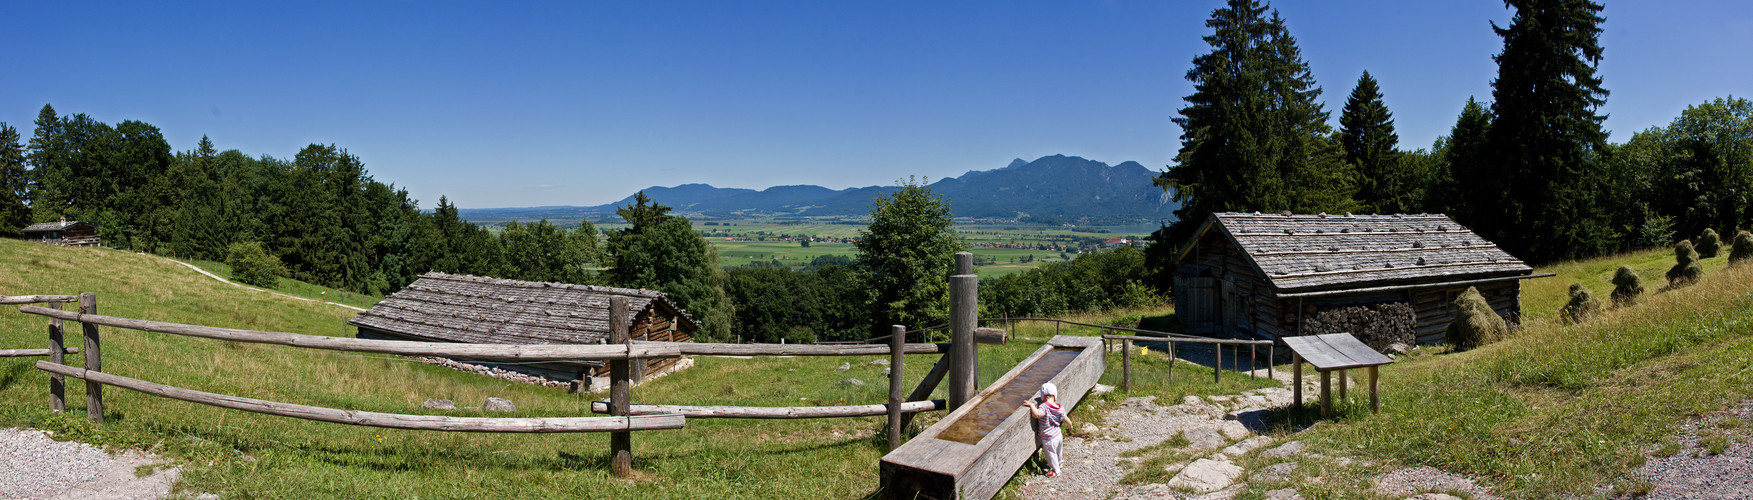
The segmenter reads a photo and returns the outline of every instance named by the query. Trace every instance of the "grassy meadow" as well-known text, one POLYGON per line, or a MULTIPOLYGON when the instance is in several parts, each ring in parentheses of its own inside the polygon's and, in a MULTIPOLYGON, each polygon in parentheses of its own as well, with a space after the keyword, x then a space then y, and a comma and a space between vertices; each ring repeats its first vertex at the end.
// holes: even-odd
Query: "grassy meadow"
MULTIPOLYGON (((1705 260, 1706 277, 1697 285, 1665 292, 1663 274, 1673 261, 1670 250, 1653 250, 1541 268, 1559 276, 1535 280, 1524 287, 1524 327, 1511 339, 1468 352, 1420 354, 1381 369, 1382 414, 1371 414, 1362 390, 1336 408, 1337 418, 1319 422, 1314 408, 1299 414, 1279 410, 1280 432, 1312 426, 1290 438, 1308 441, 1323 452, 1363 458, 1356 467, 1340 468, 1307 457, 1287 484, 1255 484, 1239 498, 1260 498, 1267 490, 1293 486, 1309 499, 1355 498, 1370 488, 1370 477, 1404 466, 1425 465, 1479 477, 1501 495, 1512 498, 1593 497, 1647 491, 1650 485, 1627 475, 1653 453, 1674 453, 1673 433, 1679 424, 1753 398, 1753 267, 1726 268, 1725 256, 1705 260), (1649 291, 1637 305, 1609 311, 1579 325, 1564 325, 1557 315, 1570 283, 1583 282, 1603 302, 1612 288, 1606 282, 1620 265, 1633 265, 1649 291)), ((1244 460, 1252 469, 1276 461, 1255 456, 1244 460)))
MULTIPOLYGON (((106 424, 87 424, 82 383, 68 383, 66 414, 47 411, 47 375, 33 368, 36 358, 0 358, 0 425, 50 429, 56 436, 116 448, 148 449, 186 468, 178 491, 215 493, 226 497, 407 498, 699 498, 856 498, 871 495, 878 488, 877 463, 883 453, 882 417, 804 420, 690 420, 685 429, 641 432, 633 436, 637 480, 614 479, 607 466, 608 436, 600 434, 469 434, 356 427, 249 413, 154 397, 118 388, 106 390, 106 424)), ((477 406, 489 395, 511 399, 523 417, 588 415, 589 399, 553 389, 476 376, 385 355, 343 353, 199 339, 105 327, 103 331, 106 372, 196 390, 302 404, 379 412, 468 416, 477 412, 426 410, 419 406, 427 398, 450 399, 460 406, 477 406)), ((50 247, 0 239, 0 295, 97 293, 101 314, 160 321, 325 335, 350 335, 350 310, 222 284, 163 258, 106 249, 50 247)), ((775 406, 866 404, 885 402, 887 390, 873 357, 699 358, 695 367, 634 388, 634 403, 775 406), (847 377, 866 381, 863 387, 838 384, 847 377)), ((1145 360, 1135 367, 1135 394, 1181 395, 1231 393, 1268 382, 1227 376, 1221 386, 1210 383, 1210 370, 1183 364, 1173 384, 1159 379, 1168 363, 1145 360)), ((982 383, 996 379, 1055 333, 1051 323, 1022 324, 1010 345, 981 347, 982 383)), ((46 318, 0 310, 0 344, 10 348, 44 347, 46 318)), ((1105 322, 1172 313, 1162 309, 1070 318, 1087 322, 1105 322)), ((1089 399, 1075 414, 1085 421, 1099 421, 1095 411, 1120 399, 1113 394, 1089 399)), ((936 357, 912 356, 904 370, 909 384, 917 384, 936 357)), ((1094 335, 1094 329, 1067 328, 1065 334, 1094 335)), ((1112 370, 1103 383, 1118 384, 1119 370, 1112 370)), ((927 414, 916 425, 928 424, 936 418, 927 414)))

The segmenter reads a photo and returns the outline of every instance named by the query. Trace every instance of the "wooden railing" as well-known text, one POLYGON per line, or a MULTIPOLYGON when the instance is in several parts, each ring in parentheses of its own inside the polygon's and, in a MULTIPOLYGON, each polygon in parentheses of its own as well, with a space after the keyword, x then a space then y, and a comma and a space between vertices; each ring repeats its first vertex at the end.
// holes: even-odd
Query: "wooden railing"
MULTIPOLYGON (((891 423, 920 412, 946 409, 945 400, 923 401, 944 377, 950 356, 942 358, 908 398, 899 397, 904 354, 943 354, 951 351, 951 345, 934 343, 870 345, 755 345, 654 342, 630 340, 625 297, 611 297, 611 343, 599 345, 522 345, 425 342, 331 337, 282 332, 243 330, 96 315, 96 296, 89 293, 78 296, 0 297, 0 304, 21 304, 19 311, 50 319, 50 349, 41 350, 53 359, 38 362, 35 367, 51 374, 51 408, 63 412, 61 377, 72 377, 87 381, 87 417, 94 423, 103 423, 102 386, 110 385, 161 397, 257 413, 361 426, 438 431, 520 433, 611 432, 612 465, 618 474, 631 475, 631 431, 683 428, 687 418, 828 418, 890 415, 891 423), (381 413, 318 407, 204 392, 103 373, 98 333, 99 326, 229 341, 350 352, 508 361, 608 360, 610 367, 610 401, 593 403, 592 410, 609 416, 528 418, 502 417, 462 417, 381 413), (816 407, 775 407, 630 405, 631 361, 692 355, 786 356, 866 356, 891 355, 891 396, 888 404, 816 407), (84 368, 65 365, 60 348, 63 321, 79 322, 85 334, 84 368), (81 303, 79 311, 60 310, 60 303, 77 300, 81 303), (49 307, 27 305, 47 302, 49 307)), ((890 442, 898 442, 901 426, 890 425, 890 442)))
MULTIPOLYGON (((49 347, 45 349, 18 349, 0 350, 0 357, 49 356, 49 361, 55 364, 64 364, 64 355, 79 352, 79 348, 67 348, 64 344, 63 324, 61 319, 51 319, 48 328, 49 347)), ((24 305, 46 303, 49 309, 60 311, 64 303, 75 302, 80 304, 80 311, 95 311, 96 303, 94 294, 81 295, 52 295, 0 296, 0 305, 24 305), (89 306, 87 301, 89 295, 89 306)), ((60 374, 51 374, 49 388, 51 410, 58 413, 64 411, 64 377, 60 374)), ((95 327, 86 329, 87 353, 96 353, 97 340, 95 327)), ((87 354, 87 363, 96 362, 97 354, 87 354)), ((88 407, 94 404, 101 409, 101 401, 88 400, 88 407)))

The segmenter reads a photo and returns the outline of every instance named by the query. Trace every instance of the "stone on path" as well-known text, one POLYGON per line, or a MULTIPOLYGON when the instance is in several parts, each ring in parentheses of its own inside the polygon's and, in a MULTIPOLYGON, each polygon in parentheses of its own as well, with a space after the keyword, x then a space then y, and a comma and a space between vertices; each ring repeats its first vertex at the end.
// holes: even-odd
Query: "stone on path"
POLYGON ((1206 459, 1199 459, 1190 464, 1167 483, 1169 487, 1189 489, 1199 493, 1208 493, 1224 489, 1233 484, 1245 472, 1243 468, 1225 461, 1206 459))
POLYGON ((1293 488, 1285 488, 1281 489, 1268 491, 1263 498, 1266 500, 1301 500, 1304 498, 1293 488))
POLYGON ((1218 430, 1211 428, 1199 428, 1182 432, 1183 437, 1189 441, 1188 449, 1200 451, 1218 449, 1225 445, 1228 441, 1218 430))
POLYGON ((1252 472, 1249 477, 1249 481, 1269 483, 1283 482, 1289 480, 1292 473, 1297 469, 1298 464, 1294 462, 1285 462, 1264 467, 1252 472))
POLYGON ((1092 423, 1084 422, 1079 430, 1081 433, 1086 434, 1093 435, 1098 433, 1100 429, 1092 423))
POLYGON ((502 412, 516 412, 516 407, 512 402, 506 399, 495 397, 488 397, 482 407, 485 411, 502 412))
POLYGON ((850 362, 846 362, 836 368, 837 371, 841 371, 843 372, 849 370, 851 367, 850 362))
POLYGON ((1245 425, 1238 421, 1224 421, 1219 424, 1218 429, 1224 436, 1228 440, 1237 440, 1249 437, 1252 433, 1245 425))
POLYGON ((1223 449, 1220 453, 1233 457, 1238 457, 1266 445, 1271 443, 1273 439, 1267 436, 1255 436, 1235 444, 1223 449))
POLYGON ((422 408, 444 410, 455 410, 456 408, 454 404, 451 400, 435 399, 429 399, 422 403, 422 408))
POLYGON ((1247 489, 1247 484, 1238 483, 1220 490, 1195 497, 1191 500, 1230 500, 1247 489))
POLYGON ((1112 500, 1151 500, 1167 498, 1178 498, 1179 494, 1165 484, 1158 483, 1156 484, 1149 484, 1136 487, 1113 497, 1112 500))
POLYGON ((838 384, 840 386, 849 386, 862 387, 866 385, 863 381, 856 378, 849 378, 839 381, 838 384))
POLYGON ((1300 441, 1291 441, 1262 453, 1262 455, 1275 458, 1287 458, 1302 453, 1305 447, 1304 443, 1300 441))

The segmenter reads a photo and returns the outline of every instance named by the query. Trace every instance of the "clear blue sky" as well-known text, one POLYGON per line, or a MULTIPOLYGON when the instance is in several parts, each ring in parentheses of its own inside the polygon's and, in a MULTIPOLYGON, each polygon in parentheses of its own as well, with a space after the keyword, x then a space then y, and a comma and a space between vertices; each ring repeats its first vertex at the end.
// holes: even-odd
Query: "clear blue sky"
MULTIPOLYGON (((361 157, 376 178, 406 188, 428 208, 443 194, 465 208, 605 204, 646 186, 703 182, 727 188, 813 183, 834 188, 890 184, 911 174, 939 178, 1051 154, 1076 155, 1113 164, 1131 159, 1157 170, 1169 164, 1180 142, 1172 118, 1191 88, 1184 76, 1193 57, 1206 51, 1204 21, 1221 0, 1054 2, 220 2, 9 2, 0 9, 0 44, 8 48, 0 90, 0 118, 28 137, 42 104, 112 123, 135 118, 159 126, 175 150, 190 150, 204 133, 222 148, 288 159, 307 143, 334 143, 361 157)), ((1380 81, 1405 149, 1423 148, 1448 130, 1469 95, 1488 101, 1500 42, 1487 23, 1506 24, 1511 14, 1499 1, 1322 1, 1275 1, 1310 64, 1335 122, 1346 95, 1366 68, 1380 81)), ((1612 142, 1672 120, 1687 106, 1720 96, 1753 94, 1753 1, 1606 1, 1604 76, 1612 142)))

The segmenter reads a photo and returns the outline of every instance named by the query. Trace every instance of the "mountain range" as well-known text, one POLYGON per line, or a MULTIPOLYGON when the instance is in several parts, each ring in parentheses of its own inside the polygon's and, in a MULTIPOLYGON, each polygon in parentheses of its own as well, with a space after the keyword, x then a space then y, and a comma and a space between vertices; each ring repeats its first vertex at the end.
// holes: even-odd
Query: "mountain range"
MULTIPOLYGON (((954 217, 1008 219, 1052 223, 1114 223, 1167 220, 1178 206, 1166 192, 1151 183, 1156 174, 1133 160, 1114 165, 1073 156, 1053 155, 1030 161, 1017 159, 1000 169, 968 172, 960 176, 941 179, 929 185, 933 193, 949 201, 954 217)), ((873 199, 894 190, 896 186, 874 186, 836 190, 814 185, 775 186, 761 190, 716 187, 705 184, 685 184, 672 187, 654 186, 643 190, 646 196, 681 213, 696 213, 709 216, 868 216, 873 199)), ((615 208, 632 204, 632 195, 613 203, 583 207, 540 207, 533 209, 461 209, 461 216, 470 220, 499 218, 512 212, 549 211, 566 214, 613 214, 615 208)))

